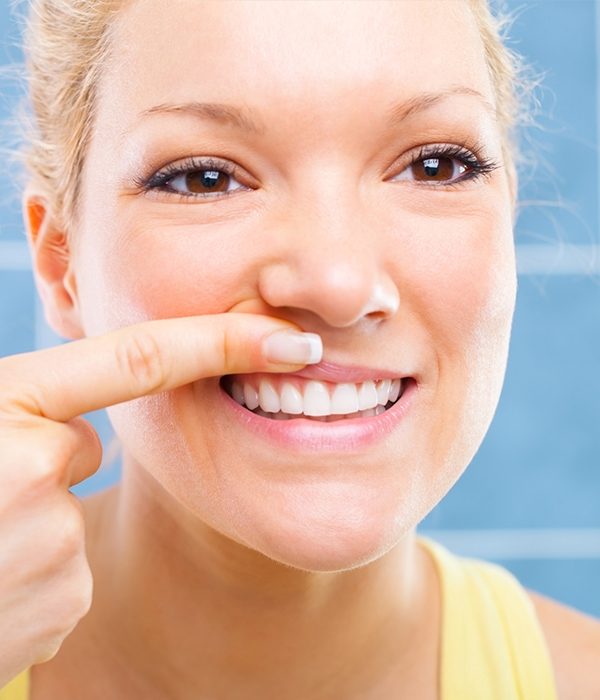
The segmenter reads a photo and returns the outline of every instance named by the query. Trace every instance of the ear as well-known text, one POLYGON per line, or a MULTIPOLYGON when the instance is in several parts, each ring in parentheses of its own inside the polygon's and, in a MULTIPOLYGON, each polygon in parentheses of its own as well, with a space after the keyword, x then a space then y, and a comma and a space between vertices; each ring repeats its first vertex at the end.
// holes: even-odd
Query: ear
POLYGON ((46 320, 55 332, 65 338, 74 340, 85 336, 80 319, 76 281, 73 269, 74 259, 68 244, 67 234, 56 222, 46 196, 27 188, 23 196, 23 216, 32 260, 35 283, 44 307, 46 320))

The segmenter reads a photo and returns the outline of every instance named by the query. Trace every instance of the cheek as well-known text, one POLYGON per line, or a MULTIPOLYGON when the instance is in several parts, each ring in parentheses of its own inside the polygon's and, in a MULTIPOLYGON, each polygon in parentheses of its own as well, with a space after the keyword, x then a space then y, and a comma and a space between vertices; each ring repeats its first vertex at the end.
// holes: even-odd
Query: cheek
POLYGON ((492 210, 485 215, 468 217, 438 226, 439 236, 430 251, 415 254, 408 283, 410 308, 424 325, 435 360, 435 369, 425 390, 430 391, 436 438, 430 442, 435 464, 455 464, 453 471, 462 470, 471 460, 489 427, 501 393, 508 353, 508 347, 516 294, 516 272, 511 222, 503 210, 492 210))
POLYGON ((399 278, 404 280, 404 295, 406 303, 416 318, 421 320, 430 334, 440 359, 473 360, 472 354, 484 341, 489 343, 491 356, 495 354, 493 349, 499 340, 505 341, 510 329, 516 294, 516 276, 514 247, 511 221, 506 208, 491 204, 485 209, 469 211, 466 207, 458 207, 461 215, 432 218, 425 223, 421 220, 413 228, 414 234, 407 237, 408 247, 405 255, 398 258, 401 268, 398 272, 399 278))
POLYGON ((235 254, 233 246, 228 246, 214 236, 199 235, 197 227, 162 227, 150 223, 145 225, 143 231, 130 230, 126 237, 115 237, 113 243, 94 253, 95 282, 88 278, 88 288, 92 296, 88 300, 88 307, 94 307, 87 329, 91 332, 90 323, 94 324, 94 332, 98 333, 147 320, 225 312, 251 289, 252 277, 246 258, 235 254))

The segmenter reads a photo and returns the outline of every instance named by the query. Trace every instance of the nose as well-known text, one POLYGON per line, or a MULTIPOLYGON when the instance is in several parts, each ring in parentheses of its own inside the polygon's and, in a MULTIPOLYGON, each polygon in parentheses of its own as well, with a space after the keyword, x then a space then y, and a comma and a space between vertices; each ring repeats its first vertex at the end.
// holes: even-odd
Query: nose
POLYGON ((345 328, 367 320, 371 324, 387 319, 398 311, 400 301, 398 289, 388 270, 389 252, 385 250, 385 236, 377 230, 371 217, 366 215, 365 208, 358 205, 355 198, 345 197, 343 203, 338 193, 335 206, 313 198, 312 205, 284 218, 278 217, 279 230, 273 233, 277 244, 269 263, 262 267, 259 277, 259 292, 266 303, 273 307, 281 307, 312 312, 331 327, 345 328))

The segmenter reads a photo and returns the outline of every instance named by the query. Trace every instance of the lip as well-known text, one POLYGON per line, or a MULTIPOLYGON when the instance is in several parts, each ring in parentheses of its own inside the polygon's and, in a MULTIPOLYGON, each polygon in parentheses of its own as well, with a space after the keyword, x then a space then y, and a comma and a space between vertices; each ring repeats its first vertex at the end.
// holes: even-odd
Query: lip
POLYGON ((409 373, 403 373, 399 370, 393 371, 356 366, 344 366, 325 361, 316 364, 307 366, 300 370, 288 374, 293 376, 336 383, 358 383, 369 380, 402 378, 409 375, 409 373))
POLYGON ((219 385, 219 395, 223 404, 223 413, 239 424, 248 435, 250 440, 262 439, 277 447, 300 453, 350 453, 359 451, 384 439, 398 428, 409 412, 418 394, 418 383, 413 377, 406 377, 407 384, 402 395, 392 407, 380 415, 332 422, 315 421, 304 418, 296 418, 284 421, 265 418, 254 413, 241 406, 219 385))

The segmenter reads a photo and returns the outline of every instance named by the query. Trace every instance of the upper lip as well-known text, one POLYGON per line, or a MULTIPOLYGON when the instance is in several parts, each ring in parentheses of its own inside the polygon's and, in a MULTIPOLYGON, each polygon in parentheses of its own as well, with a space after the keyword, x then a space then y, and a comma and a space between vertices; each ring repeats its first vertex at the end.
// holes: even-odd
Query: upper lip
POLYGON ((290 376, 296 376, 311 379, 327 381, 335 383, 340 383, 344 382, 353 383, 357 383, 370 380, 385 379, 393 379, 405 376, 398 372, 353 365, 351 366, 344 366, 322 360, 320 363, 307 366, 301 370, 290 373, 290 376))

